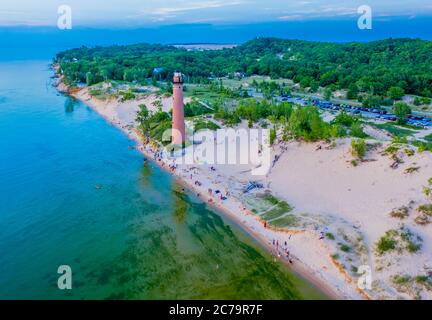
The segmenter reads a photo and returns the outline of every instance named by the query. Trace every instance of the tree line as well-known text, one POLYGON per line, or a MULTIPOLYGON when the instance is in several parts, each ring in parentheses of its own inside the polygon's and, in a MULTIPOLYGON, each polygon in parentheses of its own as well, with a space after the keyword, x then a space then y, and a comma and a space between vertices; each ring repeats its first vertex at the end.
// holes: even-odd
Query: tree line
MULTIPOLYGON (((239 73, 243 75, 265 75, 274 78, 288 78, 304 87, 309 87, 313 90, 319 86, 333 89, 347 89, 350 98, 355 98, 362 92, 375 96, 387 96, 395 100, 404 94, 414 94, 426 97, 432 97, 432 42, 418 39, 390 39, 361 43, 357 42, 343 43, 336 43, 268 38, 257 38, 234 48, 209 51, 189 51, 171 46, 152 44, 141 44, 122 46, 98 47, 91 48, 83 47, 58 53, 55 59, 60 65, 66 81, 72 84, 78 82, 92 84, 107 80, 134 81, 138 83, 147 83, 149 79, 170 81, 174 71, 179 70, 185 74, 188 82, 199 83, 210 83, 211 79, 239 73)), ((374 104, 374 100, 367 103, 374 104)))

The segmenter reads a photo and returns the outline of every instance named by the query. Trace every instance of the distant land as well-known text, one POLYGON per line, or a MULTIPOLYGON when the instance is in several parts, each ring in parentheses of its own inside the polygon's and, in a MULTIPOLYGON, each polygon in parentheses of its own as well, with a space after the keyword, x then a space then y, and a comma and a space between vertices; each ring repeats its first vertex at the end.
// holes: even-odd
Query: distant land
POLYGON ((390 38, 418 38, 426 40, 432 40, 432 17, 418 16, 414 18, 402 17, 383 17, 374 19, 373 30, 358 30, 356 19, 322 20, 271 22, 240 24, 183 24, 152 26, 126 29, 112 28, 90 28, 78 25, 74 25, 72 30, 63 31, 55 28, 57 22, 53 21, 53 27, 31 27, 27 26, 11 27, 0 27, 0 59, 12 56, 16 59, 24 59, 30 56, 34 59, 43 58, 52 58, 58 51, 83 46, 105 46, 115 44, 119 45, 136 43, 185 44, 207 43, 228 44, 241 44, 255 37, 275 37, 287 39, 340 42, 358 41, 362 42, 390 38))
POLYGON ((171 45, 177 48, 183 48, 189 51, 198 50, 215 50, 230 49, 235 47, 239 45, 237 44, 226 44, 206 43, 189 43, 185 44, 173 44, 171 45))

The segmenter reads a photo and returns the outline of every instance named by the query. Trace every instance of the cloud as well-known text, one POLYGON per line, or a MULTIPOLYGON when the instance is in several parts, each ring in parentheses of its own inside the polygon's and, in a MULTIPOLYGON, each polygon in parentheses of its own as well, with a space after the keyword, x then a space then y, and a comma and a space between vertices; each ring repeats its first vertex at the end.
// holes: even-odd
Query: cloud
POLYGON ((297 14, 295 15, 287 15, 278 17, 279 20, 288 21, 299 20, 303 19, 304 16, 302 15, 297 14))
POLYGON ((349 7, 326 7, 321 9, 322 12, 332 14, 337 16, 338 15, 348 15, 357 14, 357 8, 349 7))
POLYGON ((149 12, 150 14, 157 15, 163 15, 161 16, 171 15, 177 13, 183 13, 189 11, 196 10, 211 9, 224 7, 229 6, 239 5, 243 3, 242 1, 229 1, 231 2, 223 1, 202 1, 198 2, 185 5, 181 6, 181 5, 166 7, 157 8, 149 12))
MULTIPOLYGON (((116 25, 120 24, 139 25, 175 23, 192 23, 205 22, 224 23, 274 21, 306 20, 324 18, 343 18, 356 16, 359 0, 217 0, 127 0, 117 1, 95 0, 73 0, 71 5, 74 10, 74 23, 86 26, 97 25, 101 23, 116 25)), ((57 13, 57 6, 64 0, 48 0, 40 1, 28 0, 12 1, 0 0, 0 25, 13 24, 43 24, 52 25, 56 23, 57 13)), ((431 0, 410 0, 409 4, 406 0, 382 0, 373 5, 373 16, 411 16, 432 15, 432 10, 431 0)))

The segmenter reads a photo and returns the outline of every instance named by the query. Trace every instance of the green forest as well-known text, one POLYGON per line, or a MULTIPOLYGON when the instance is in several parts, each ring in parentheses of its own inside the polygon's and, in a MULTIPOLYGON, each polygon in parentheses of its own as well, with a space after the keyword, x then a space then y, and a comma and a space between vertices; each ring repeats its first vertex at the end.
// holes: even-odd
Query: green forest
POLYGON ((209 83, 213 78, 224 77, 238 73, 246 76, 253 75, 266 75, 272 78, 283 78, 290 79, 304 87, 316 88, 319 86, 334 89, 345 89, 355 98, 359 92, 364 92, 373 95, 389 96, 396 98, 404 94, 413 94, 426 97, 432 97, 432 42, 418 39, 391 39, 369 42, 332 43, 270 38, 257 38, 231 49, 204 51, 190 51, 172 46, 149 44, 87 48, 83 47, 58 53, 54 61, 59 63, 67 84, 85 83, 89 85, 108 80, 116 80, 143 83, 147 83, 149 79, 170 81, 173 71, 180 71, 185 74, 189 83, 209 83))

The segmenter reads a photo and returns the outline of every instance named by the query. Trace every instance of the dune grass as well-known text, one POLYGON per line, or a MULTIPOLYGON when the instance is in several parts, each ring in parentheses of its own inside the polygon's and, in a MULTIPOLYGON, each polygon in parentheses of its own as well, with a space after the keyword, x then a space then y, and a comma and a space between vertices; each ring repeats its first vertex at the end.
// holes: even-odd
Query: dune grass
POLYGON ((394 136, 400 137, 400 138, 414 135, 416 132, 415 130, 407 128, 403 128, 393 123, 387 122, 388 123, 376 124, 374 125, 379 129, 385 130, 394 136))

